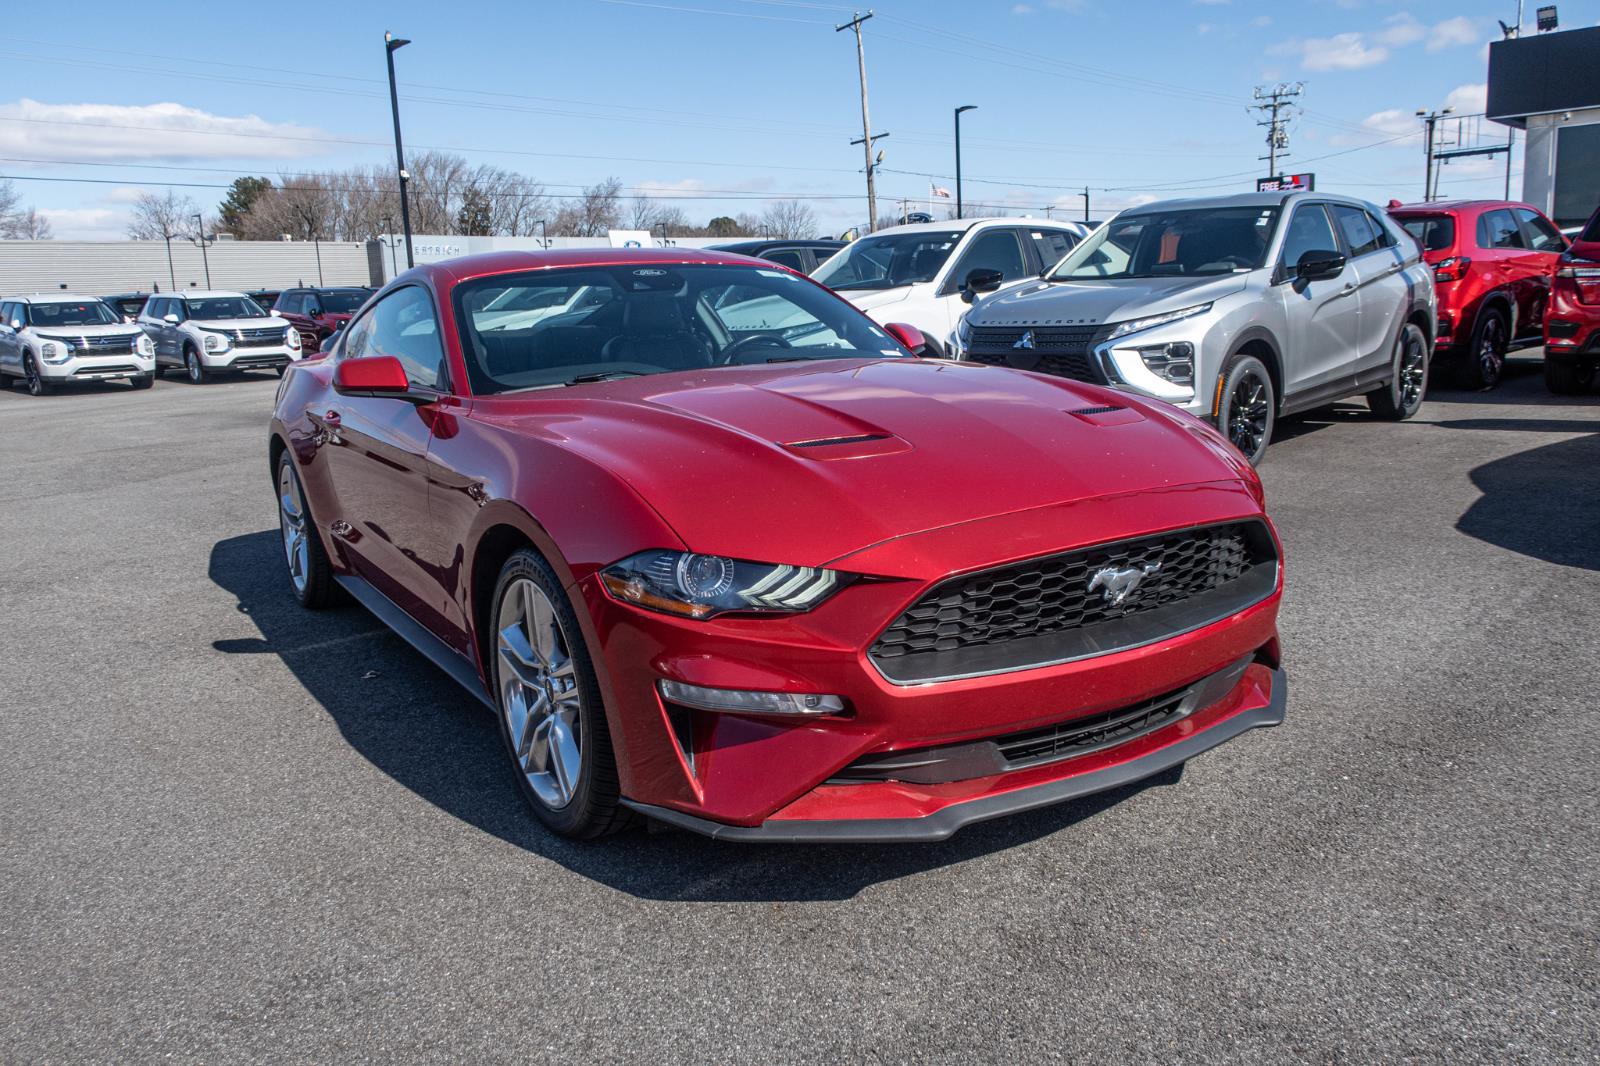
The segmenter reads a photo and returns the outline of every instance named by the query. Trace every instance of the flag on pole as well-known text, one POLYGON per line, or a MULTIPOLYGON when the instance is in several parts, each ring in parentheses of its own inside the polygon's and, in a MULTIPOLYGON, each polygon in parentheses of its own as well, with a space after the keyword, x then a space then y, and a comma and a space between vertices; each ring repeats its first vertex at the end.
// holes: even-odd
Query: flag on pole
POLYGON ((952 194, 947 188, 935 185, 931 187, 933 195, 937 197, 950 198, 952 194))

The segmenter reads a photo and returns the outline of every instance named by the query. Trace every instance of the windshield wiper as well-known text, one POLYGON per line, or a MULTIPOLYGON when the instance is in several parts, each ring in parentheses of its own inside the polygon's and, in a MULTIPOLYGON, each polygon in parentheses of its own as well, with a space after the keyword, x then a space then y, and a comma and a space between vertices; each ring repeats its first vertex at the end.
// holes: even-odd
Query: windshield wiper
POLYGON ((642 376, 644 372, 618 369, 606 371, 581 374, 567 380, 564 384, 571 385, 600 382, 622 377, 635 376, 642 376))

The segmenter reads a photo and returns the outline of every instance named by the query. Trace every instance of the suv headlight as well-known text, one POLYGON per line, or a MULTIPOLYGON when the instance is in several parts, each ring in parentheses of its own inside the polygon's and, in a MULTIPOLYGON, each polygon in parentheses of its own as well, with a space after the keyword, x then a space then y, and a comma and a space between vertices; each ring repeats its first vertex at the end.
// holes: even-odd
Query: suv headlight
POLYGON ((40 356, 45 362, 54 364, 65 362, 71 357, 72 347, 68 344, 58 341, 43 341, 40 346, 40 356))
POLYGON ((285 331, 284 338, 284 344, 289 351, 300 351, 302 344, 298 330, 291 326, 285 331))
POLYGON ((1164 379, 1178 385, 1192 386, 1194 378, 1195 349, 1190 342, 1174 342, 1169 344, 1141 347, 1137 349, 1144 364, 1151 372, 1164 379))
POLYGON ((203 340, 204 351, 215 352, 226 351, 229 346, 229 340, 226 336, 216 333, 207 333, 203 340))
POLYGON ((967 315, 963 314, 958 320, 956 327, 949 337, 947 345, 951 358, 959 360, 964 358, 972 337, 972 327, 967 315))
POLYGON ((1113 339, 1209 312, 1214 305, 1207 303, 1183 309, 1147 317, 1125 321, 1114 325, 1108 339, 1113 339))
POLYGON ((154 350, 153 343, 147 334, 140 333, 135 338, 135 349, 139 355, 148 357, 154 355, 154 350))
POLYGON ((854 579, 852 575, 820 568, 749 562, 719 556, 651 549, 623 560, 601 571, 602 583, 615 598, 655 611, 702 620, 726 612, 792 613, 810 610, 854 579))

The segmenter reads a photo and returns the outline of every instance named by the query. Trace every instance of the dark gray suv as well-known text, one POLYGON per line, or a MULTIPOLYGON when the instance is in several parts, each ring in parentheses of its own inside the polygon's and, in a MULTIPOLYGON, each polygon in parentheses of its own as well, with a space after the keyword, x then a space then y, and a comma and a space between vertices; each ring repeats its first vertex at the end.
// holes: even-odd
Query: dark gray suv
MULTIPOLYGON (((1162 399, 1215 423, 1253 463, 1261 460, 1278 416, 1364 393, 1379 416, 1403 420, 1421 406, 1435 319, 1434 278, 1415 241, 1373 204, 1337 195, 1293 192, 1159 202, 1129 209, 1104 224, 1045 275, 978 297, 953 336, 958 358, 1096 382, 1162 399)), ((969 290, 980 290, 997 279, 968 278, 969 290)))

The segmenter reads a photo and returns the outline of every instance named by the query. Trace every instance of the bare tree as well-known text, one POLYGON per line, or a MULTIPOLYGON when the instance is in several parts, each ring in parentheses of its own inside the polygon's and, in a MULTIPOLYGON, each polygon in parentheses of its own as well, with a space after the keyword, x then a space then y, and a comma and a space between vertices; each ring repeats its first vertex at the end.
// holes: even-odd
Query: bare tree
POLYGON ((173 238, 190 236, 194 231, 193 217, 199 210, 193 199, 169 189, 163 196, 148 192, 140 193, 132 205, 132 216, 127 228, 128 237, 137 240, 169 240, 173 238))
POLYGON ((635 230, 652 230, 657 223, 661 210, 658 204, 647 196, 639 195, 632 200, 627 217, 627 228, 635 230))
POLYGON ((588 237, 604 236, 610 229, 620 228, 622 212, 620 197, 622 184, 619 178, 612 177, 585 189, 580 197, 564 202, 557 211, 550 227, 551 232, 558 235, 588 237))
POLYGON ((42 240, 51 237, 51 228, 49 222, 30 207, 26 209, 22 208, 20 195, 11 181, 0 178, 0 239, 42 240))
POLYGON ((817 232, 817 219, 811 208, 800 200, 774 201, 762 216, 760 224, 771 237, 782 239, 802 239, 814 237, 817 232))
POLYGON ((693 226, 683 210, 675 206, 658 206, 654 220, 654 227, 664 237, 700 236, 700 227, 693 226))

